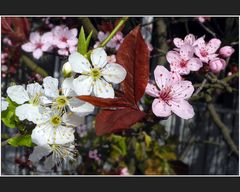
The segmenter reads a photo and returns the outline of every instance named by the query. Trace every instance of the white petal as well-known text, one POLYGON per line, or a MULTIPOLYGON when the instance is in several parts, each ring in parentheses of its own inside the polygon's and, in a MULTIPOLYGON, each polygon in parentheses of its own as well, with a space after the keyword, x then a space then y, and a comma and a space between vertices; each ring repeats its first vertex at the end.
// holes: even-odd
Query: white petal
POLYGON ((125 79, 127 73, 125 69, 120 65, 115 63, 110 63, 112 64, 108 64, 103 68, 102 72, 102 76, 105 77, 103 78, 109 82, 115 83, 117 84, 121 82, 125 79))
POLYGON ((66 78, 62 83, 62 90, 64 95, 66 96, 73 97, 71 96, 76 96, 76 92, 74 91, 73 80, 75 79, 71 78, 66 78))
POLYGON ((40 160, 45 156, 46 156, 52 152, 52 150, 50 146, 46 144, 45 145, 39 146, 34 147, 34 149, 32 153, 31 155, 30 153, 29 160, 32 161, 34 163, 38 162, 40 160))
POLYGON ((30 83, 32 84, 28 84, 27 87, 27 91, 30 98, 31 99, 33 99, 35 96, 40 95, 43 93, 43 89, 41 85, 38 84, 40 83, 30 83))
POLYGON ((57 164, 59 159, 56 157, 56 154, 50 154, 52 155, 48 156, 44 162, 44 169, 48 171, 49 171, 57 164))
POLYGON ((102 48, 97 48, 93 50, 91 54, 91 59, 93 66, 99 68, 103 68, 107 63, 107 55, 104 49, 102 48))
POLYGON ((71 111, 74 112, 75 112, 82 116, 85 115, 89 114, 89 113, 93 112, 94 108, 95 107, 91 104, 83 101, 74 97, 70 99, 69 100, 69 105, 68 105, 71 111))
POLYGON ((41 124, 36 127, 32 132, 31 138, 32 136, 32 142, 33 142, 38 145, 51 144, 63 144, 71 142, 75 141, 74 140, 74 129, 70 127, 63 126, 61 125, 57 127, 53 127, 50 123, 44 123, 46 124, 41 124))
POLYGON ((17 107, 16 110, 16 114, 21 121, 25 120, 26 118, 29 122, 30 121, 36 124, 37 122, 41 117, 40 110, 39 112, 39 107, 37 106, 35 106, 31 104, 24 104, 22 105, 17 107))
POLYGON ((45 96, 40 96, 39 99, 41 104, 45 105, 50 104, 54 101, 53 100, 52 98, 49 98, 45 96))
POLYGON ((62 118, 63 122, 67 124, 66 125, 77 127, 78 126, 81 124, 82 124, 82 118, 75 114, 76 113, 71 113, 72 112, 68 113, 69 114, 65 113, 62 118))
POLYGON ((114 98, 114 90, 111 84, 108 83, 104 80, 98 79, 100 80, 96 80, 94 85, 93 92, 94 90, 94 94, 96 97, 107 98, 114 98))
POLYGON ((1 111, 4 111, 8 108, 9 104, 6 100, 5 98, 1 97, 1 111))
POLYGON ((58 83, 58 79, 54 78, 50 76, 46 77, 43 80, 43 84, 45 95, 49 97, 55 98, 59 96, 58 83))
POLYGON ((76 95, 90 95, 92 91, 93 85, 93 81, 92 77, 83 75, 80 75, 79 77, 73 80, 74 91, 78 94, 76 95))
POLYGON ((84 56, 77 52, 72 53, 69 57, 68 62, 70 63, 72 71, 73 71, 77 73, 84 73, 82 72, 89 73, 91 70, 91 64, 89 62, 84 56))
POLYGON ((23 86, 19 85, 14 85, 16 86, 12 86, 7 89, 7 93, 9 98, 10 96, 10 99, 18 104, 22 104, 27 101, 29 101, 29 97, 27 92, 24 88, 23 86))

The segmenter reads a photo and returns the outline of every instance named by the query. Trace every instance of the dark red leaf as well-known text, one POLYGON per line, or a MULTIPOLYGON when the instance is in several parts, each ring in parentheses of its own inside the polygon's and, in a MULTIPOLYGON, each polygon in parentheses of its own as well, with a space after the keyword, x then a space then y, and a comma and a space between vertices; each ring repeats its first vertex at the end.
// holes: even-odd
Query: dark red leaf
POLYGON ((145 116, 145 113, 141 111, 135 109, 129 108, 121 108, 123 109, 111 110, 107 110, 105 109, 101 111, 100 112, 97 116, 96 119, 96 134, 100 136, 101 135, 108 133, 112 133, 120 131, 126 129, 128 129, 134 124, 145 116))
POLYGON ((122 86, 125 97, 133 104, 137 105, 137 104, 143 95, 145 91, 145 88, 147 84, 149 76, 149 51, 147 46, 143 39, 141 33, 140 28, 139 26, 134 29, 126 36, 117 53, 116 60, 117 58, 117 63, 121 64, 127 71, 127 75, 125 80, 123 81, 122 86))
POLYGON ((85 96, 78 96, 77 98, 84 101, 88 102, 96 106, 101 107, 124 107, 131 106, 131 104, 123 98, 119 98, 107 99, 96 97, 91 96, 87 96, 83 95, 85 96))

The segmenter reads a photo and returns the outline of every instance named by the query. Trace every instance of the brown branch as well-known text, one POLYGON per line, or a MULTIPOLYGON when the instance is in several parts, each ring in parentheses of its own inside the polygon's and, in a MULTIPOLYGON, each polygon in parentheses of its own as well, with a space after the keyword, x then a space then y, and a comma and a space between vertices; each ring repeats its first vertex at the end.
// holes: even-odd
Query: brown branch
POLYGON ((237 147, 230 135, 230 133, 229 129, 221 120, 215 109, 213 104, 209 103, 207 106, 207 107, 214 122, 219 128, 226 142, 232 151, 238 156, 239 154, 238 148, 237 147))

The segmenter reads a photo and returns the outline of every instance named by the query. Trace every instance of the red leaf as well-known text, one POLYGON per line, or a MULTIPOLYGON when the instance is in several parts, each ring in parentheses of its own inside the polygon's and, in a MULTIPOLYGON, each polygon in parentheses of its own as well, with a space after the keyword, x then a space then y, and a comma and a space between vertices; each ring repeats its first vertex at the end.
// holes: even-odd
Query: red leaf
POLYGON ((1 21, 2 29, 2 34, 4 34, 11 38, 13 41, 18 42, 22 42, 27 40, 30 30, 30 24, 27 18, 21 17, 2 17, 1 21))
POLYGON ((131 106, 131 104, 123 98, 118 97, 120 98, 107 99, 96 97, 91 96, 87 96, 83 95, 85 96, 78 96, 77 98, 84 101, 88 102, 96 106, 101 107, 124 107, 131 106))
POLYGON ((123 109, 113 110, 103 110, 97 115, 96 120, 96 134, 100 136, 101 135, 108 133, 111 133, 120 131, 126 129, 128 129, 134 124, 145 116, 145 113, 141 111, 130 108, 121 108, 123 109))
POLYGON ((117 63, 121 64, 127 71, 127 75, 125 80, 123 81, 122 86, 125 97, 132 103, 136 105, 143 95, 145 91, 149 76, 149 51, 147 46, 143 39, 141 34, 140 27, 138 26, 134 29, 126 36, 117 53, 116 60, 117 58, 117 63))

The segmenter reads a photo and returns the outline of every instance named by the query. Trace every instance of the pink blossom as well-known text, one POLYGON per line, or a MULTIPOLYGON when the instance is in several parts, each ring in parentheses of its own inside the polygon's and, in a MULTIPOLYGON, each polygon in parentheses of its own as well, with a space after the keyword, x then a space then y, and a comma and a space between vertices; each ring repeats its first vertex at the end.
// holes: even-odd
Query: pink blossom
POLYGON ((9 46, 12 46, 13 45, 11 40, 9 38, 5 37, 4 39, 3 37, 3 43, 4 43, 9 46))
MULTIPOLYGON (((106 47, 111 48, 117 50, 118 50, 118 49, 123 41, 123 34, 121 32, 117 32, 115 36, 106 44, 106 47)), ((111 33, 107 32, 106 33, 101 31, 98 34, 98 40, 100 40, 96 42, 94 46, 95 49, 100 43, 101 42, 105 40, 109 35, 111 33)))
POLYGON ((182 46, 187 44, 188 45, 193 45, 195 41, 196 40, 194 35, 192 34, 188 34, 184 39, 178 38, 174 38, 173 41, 174 45, 178 48, 180 48, 182 46))
POLYGON ((192 106, 185 100, 189 98, 190 98, 194 90, 194 88, 191 82, 189 81, 184 81, 182 80, 178 81, 174 81, 172 78, 171 74, 165 67, 161 66, 157 66, 155 70, 154 71, 154 75, 156 83, 158 87, 158 89, 155 85, 151 84, 148 84, 146 88, 146 93, 151 96, 155 98, 152 104, 152 110, 155 115, 159 117, 167 117, 174 113, 178 116, 184 119, 189 119, 193 117, 194 115, 194 111, 192 106))
POLYGON ((222 70, 225 69, 226 65, 226 63, 224 59, 216 58, 215 58, 209 62, 209 67, 213 73, 218 73, 222 70))
POLYGON ((234 48, 233 48, 230 46, 225 46, 221 48, 219 52, 220 55, 224 58, 230 57, 234 52, 235 51, 234 48))
POLYGON ((198 71, 203 65, 200 59, 193 57, 194 51, 192 47, 192 46, 185 44, 186 45, 182 45, 179 51, 180 52, 174 51, 169 51, 166 56, 167 61, 170 63, 171 71, 174 71, 180 74, 180 75, 189 74, 191 70, 192 71, 198 71))
POLYGON ((216 52, 220 46, 221 42, 219 39, 215 38, 211 39, 208 43, 205 42, 204 37, 200 37, 202 38, 197 39, 194 44, 195 48, 195 53, 199 58, 202 62, 208 63, 208 61, 213 59, 217 57, 218 55, 216 52))
POLYGON ((37 59, 38 59, 42 56, 43 52, 49 51, 51 49, 53 37, 51 32, 49 32, 45 33, 41 36, 39 32, 31 32, 30 35, 29 42, 22 45, 22 49, 27 52, 33 52, 33 57, 37 59))
POLYGON ((68 27, 64 26, 57 26, 53 28, 52 31, 54 37, 53 44, 58 48, 59 48, 58 54, 62 55, 66 55, 66 56, 70 53, 74 52, 76 49, 78 41, 77 36, 78 31, 77 30, 76 28, 70 29, 68 27))
POLYGON ((1 64, 5 64, 8 58, 8 53, 6 51, 5 53, 1 53, 1 64))

